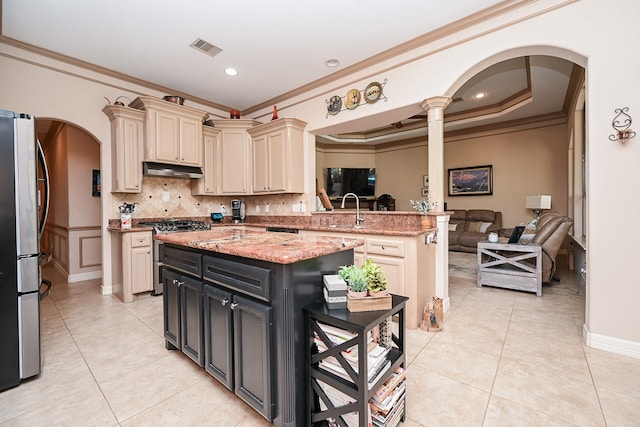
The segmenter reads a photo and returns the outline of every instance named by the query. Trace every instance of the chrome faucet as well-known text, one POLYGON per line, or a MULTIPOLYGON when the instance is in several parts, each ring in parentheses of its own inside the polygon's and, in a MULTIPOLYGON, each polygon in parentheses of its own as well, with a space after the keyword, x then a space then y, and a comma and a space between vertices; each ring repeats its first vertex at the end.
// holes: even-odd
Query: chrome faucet
POLYGON ((345 207, 345 200, 348 196, 352 196, 355 198, 356 202, 356 226, 365 221, 365 219, 360 217, 360 213, 359 200, 358 196, 354 193, 348 193, 343 196, 341 207, 343 210, 345 207))

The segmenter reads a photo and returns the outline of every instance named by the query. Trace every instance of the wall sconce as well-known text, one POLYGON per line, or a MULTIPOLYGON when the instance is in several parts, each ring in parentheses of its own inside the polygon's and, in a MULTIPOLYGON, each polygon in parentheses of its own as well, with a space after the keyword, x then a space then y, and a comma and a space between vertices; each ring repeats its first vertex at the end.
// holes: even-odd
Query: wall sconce
POLYGON ((627 114, 629 107, 615 109, 616 116, 614 118, 612 122, 612 126, 616 133, 609 136, 610 141, 620 141, 624 143, 636 136, 636 132, 631 129, 630 128, 632 121, 631 115, 627 114))
POLYGON ((525 209, 532 209, 534 214, 534 218, 531 224, 535 227, 540 216, 544 210, 551 208, 551 195, 537 195, 533 196, 526 196, 525 209))

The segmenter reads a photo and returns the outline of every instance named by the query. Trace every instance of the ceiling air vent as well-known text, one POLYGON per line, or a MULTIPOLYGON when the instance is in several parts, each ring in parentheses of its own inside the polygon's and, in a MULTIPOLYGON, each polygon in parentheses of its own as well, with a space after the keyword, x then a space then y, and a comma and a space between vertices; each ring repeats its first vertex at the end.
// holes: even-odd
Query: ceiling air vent
POLYGON ((198 37, 190 46, 212 57, 223 51, 222 49, 198 37))

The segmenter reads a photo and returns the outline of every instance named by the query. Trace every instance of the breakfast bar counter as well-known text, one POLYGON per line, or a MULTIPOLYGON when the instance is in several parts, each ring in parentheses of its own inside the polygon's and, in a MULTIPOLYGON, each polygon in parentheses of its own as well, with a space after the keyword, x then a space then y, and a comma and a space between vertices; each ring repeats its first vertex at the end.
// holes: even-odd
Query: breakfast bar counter
POLYGON ((247 230, 241 228, 221 227, 209 230, 157 235, 154 238, 165 242, 202 250, 283 264, 288 264, 354 248, 364 244, 363 239, 354 239, 320 236, 302 236, 297 234, 264 232, 247 230))

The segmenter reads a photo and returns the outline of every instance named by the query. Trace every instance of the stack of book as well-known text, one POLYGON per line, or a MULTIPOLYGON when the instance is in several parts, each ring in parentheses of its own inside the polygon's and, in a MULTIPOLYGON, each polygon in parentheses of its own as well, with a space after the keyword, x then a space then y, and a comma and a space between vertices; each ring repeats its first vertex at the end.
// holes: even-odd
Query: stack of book
POLYGON ((405 399, 405 388, 406 370, 402 367, 398 367, 391 376, 374 394, 369 403, 371 416, 371 424, 375 427, 390 427, 398 425, 404 413, 405 399))
MULTIPOLYGON (((367 339, 367 380, 369 390, 378 381, 391 366, 391 361, 387 359, 387 355, 390 351, 390 347, 385 347, 374 341, 373 334, 369 333, 367 339)), ((338 345, 356 337, 356 334, 342 329, 319 323, 320 327, 330 340, 333 345, 338 345)), ((330 356, 321 360, 319 365, 323 369, 349 381, 354 381, 335 357, 330 356)), ((344 358, 353 369, 356 374, 358 374, 358 364, 359 358, 357 345, 355 345, 341 353, 344 358)), ((327 345, 315 333, 314 340, 319 352, 322 353, 328 349, 327 345)))

